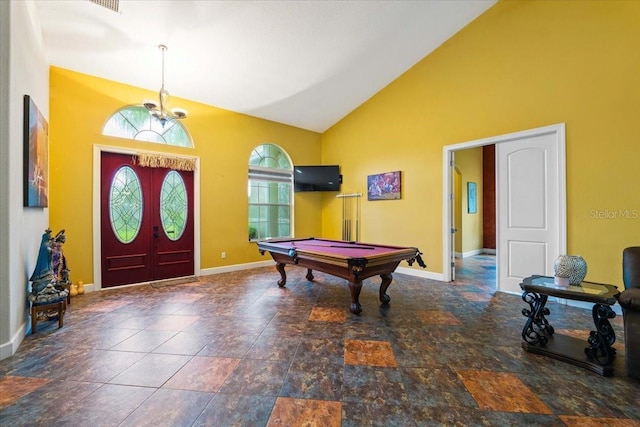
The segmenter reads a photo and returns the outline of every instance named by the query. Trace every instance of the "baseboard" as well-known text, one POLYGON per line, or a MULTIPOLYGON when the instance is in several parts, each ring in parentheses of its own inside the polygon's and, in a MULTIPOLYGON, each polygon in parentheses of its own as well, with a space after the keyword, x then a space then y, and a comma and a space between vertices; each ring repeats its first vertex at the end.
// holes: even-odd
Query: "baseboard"
POLYGON ((454 254, 455 258, 464 258, 471 257, 473 256, 486 254, 487 255, 496 255, 496 249, 482 248, 478 249, 461 253, 462 252, 455 252, 454 254))
POLYGON ((29 331, 27 330, 27 326, 31 327, 28 322, 24 322, 18 330, 10 340, 4 343, 0 344, 0 360, 2 360, 13 355, 15 353, 29 331))
POLYGON ((268 261, 250 262, 252 263, 239 264, 217 267, 202 269, 201 268, 199 276, 211 275, 237 271, 253 269, 254 268, 274 266, 275 262, 272 260, 266 260, 268 261))
POLYGON ((9 357, 15 353, 14 349, 13 351, 14 345, 13 340, 11 340, 4 343, 0 344, 0 360, 2 360, 8 357, 9 357))
MULTIPOLYGON (((202 268, 197 276, 201 276, 210 275, 243 270, 247 270, 260 267, 272 266, 276 264, 272 259, 267 261, 264 261, 218 267, 203 269, 202 268)), ((120 289, 127 287, 131 287, 151 284, 156 282, 144 282, 127 285, 122 285, 108 288, 104 288, 101 290, 120 289)), ((84 284, 85 293, 89 293, 97 291, 95 284, 84 284)))
POLYGON ((437 273, 429 271, 424 270, 420 270, 413 268, 400 266, 394 271, 398 273, 410 275, 416 277, 424 278, 439 281, 444 281, 444 275, 441 273, 437 273))
POLYGON ((470 257, 483 254, 484 253, 484 249, 475 249, 477 250, 466 251, 468 252, 463 252, 461 257, 464 258, 470 257))

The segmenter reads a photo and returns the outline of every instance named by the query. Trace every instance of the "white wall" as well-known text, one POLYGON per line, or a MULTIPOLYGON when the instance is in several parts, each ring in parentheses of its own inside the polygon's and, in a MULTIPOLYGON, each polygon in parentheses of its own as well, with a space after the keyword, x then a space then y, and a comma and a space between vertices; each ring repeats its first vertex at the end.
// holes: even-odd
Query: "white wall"
POLYGON ((28 330, 29 313, 27 299, 28 280, 34 268, 41 236, 48 225, 48 209, 23 207, 23 96, 29 94, 45 118, 49 120, 49 66, 43 46, 42 34, 35 10, 33 0, 22 1, 0 1, 0 88, 0 359, 6 358, 15 352, 28 330))
MULTIPOLYGON (((9 230, 9 146, 9 110, 8 106, 9 96, 9 57, 10 39, 9 25, 10 21, 10 3, 0 1, 0 125, 0 230, 9 230)), ((9 321, 10 317, 9 290, 9 241, 7 233, 0 232, 0 360, 11 353, 11 348, 4 349, 10 341, 10 335, 9 321)))

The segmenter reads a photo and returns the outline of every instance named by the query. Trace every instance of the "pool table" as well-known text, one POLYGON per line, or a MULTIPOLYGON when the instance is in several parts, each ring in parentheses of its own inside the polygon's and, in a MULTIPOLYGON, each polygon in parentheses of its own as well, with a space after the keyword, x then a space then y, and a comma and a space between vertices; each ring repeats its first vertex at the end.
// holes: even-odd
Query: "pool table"
POLYGON ((284 287, 286 283, 285 265, 289 264, 307 268, 306 278, 311 281, 314 277, 311 271, 316 270, 348 280, 351 297, 350 311, 355 314, 359 314, 362 310, 359 299, 363 280, 378 274, 382 280, 379 291, 380 300, 384 306, 389 303, 390 299, 386 292, 392 280, 392 273, 402 260, 406 260, 410 266, 416 261, 422 268, 426 267, 421 257, 421 253, 417 248, 409 247, 402 247, 347 241, 323 239, 319 238, 303 238, 299 239, 272 239, 257 242, 260 253, 269 252, 276 263, 276 268, 282 278, 277 282, 280 287, 284 287))

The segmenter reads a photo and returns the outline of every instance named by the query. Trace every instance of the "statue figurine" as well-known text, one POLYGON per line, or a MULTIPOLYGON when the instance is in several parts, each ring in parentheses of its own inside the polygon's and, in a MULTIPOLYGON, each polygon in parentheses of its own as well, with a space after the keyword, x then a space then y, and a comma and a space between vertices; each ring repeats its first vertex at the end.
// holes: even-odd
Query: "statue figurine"
MULTIPOLYGON (((52 303, 59 303, 68 298, 69 292, 65 285, 69 284, 67 267, 62 250, 62 245, 65 241, 64 230, 62 230, 54 237, 51 236, 52 230, 47 228, 42 236, 35 268, 29 280, 32 282, 31 291, 28 295, 28 299, 34 306, 46 304, 45 309, 52 303)), ((59 310, 49 310, 49 312, 40 311, 32 312, 32 329, 35 331, 35 324, 36 320, 33 316, 37 316, 42 319, 61 315, 59 310)), ((61 318, 58 325, 62 326, 61 318)))
POLYGON ((51 237, 51 229, 46 229, 42 237, 36 265, 33 274, 29 280, 32 282, 32 294, 37 294, 41 292, 54 280, 54 276, 52 268, 51 237))
POLYGON ((51 241, 50 245, 52 252, 52 268, 55 282, 59 285, 63 286, 70 285, 69 275, 69 271, 62 247, 66 240, 65 231, 63 228, 51 241))

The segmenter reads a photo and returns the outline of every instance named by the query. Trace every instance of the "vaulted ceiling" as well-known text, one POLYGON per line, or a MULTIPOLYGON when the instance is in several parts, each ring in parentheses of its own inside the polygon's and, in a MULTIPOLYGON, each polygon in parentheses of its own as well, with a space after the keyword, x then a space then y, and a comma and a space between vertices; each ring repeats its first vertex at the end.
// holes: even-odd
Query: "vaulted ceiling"
POLYGON ((168 48, 165 58, 165 88, 174 96, 318 132, 326 130, 427 55, 494 4, 497 0, 331 1, 244 1, 94 0, 36 0, 34 4, 43 32, 43 43, 51 64, 60 67, 156 91, 161 86, 161 53, 157 46, 164 43, 168 48), (97 4, 101 2, 115 3, 118 12, 97 4))

